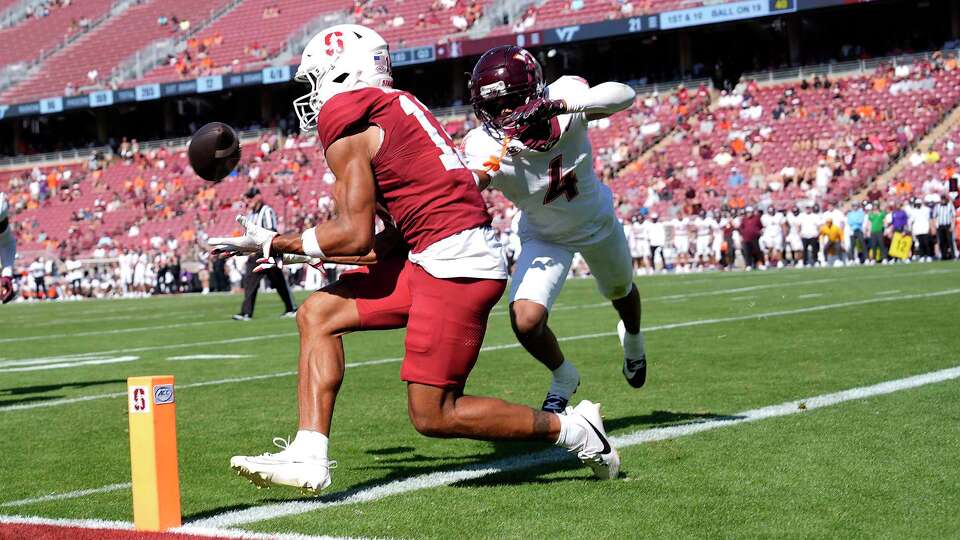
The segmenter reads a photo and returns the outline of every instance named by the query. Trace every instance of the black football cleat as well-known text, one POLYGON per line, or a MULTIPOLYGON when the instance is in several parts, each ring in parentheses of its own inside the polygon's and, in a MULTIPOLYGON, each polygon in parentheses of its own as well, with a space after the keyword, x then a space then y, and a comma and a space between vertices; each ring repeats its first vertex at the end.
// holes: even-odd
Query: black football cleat
POLYGON ((640 388, 644 386, 646 378, 646 359, 645 356, 637 360, 626 358, 624 360, 623 374, 629 385, 634 388, 640 388))

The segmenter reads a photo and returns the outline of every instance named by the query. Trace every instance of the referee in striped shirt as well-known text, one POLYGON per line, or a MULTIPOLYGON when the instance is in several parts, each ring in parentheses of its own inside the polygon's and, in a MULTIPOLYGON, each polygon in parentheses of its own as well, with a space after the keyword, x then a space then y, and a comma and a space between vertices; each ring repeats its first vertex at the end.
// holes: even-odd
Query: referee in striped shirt
MULTIPOLYGON (((247 321, 252 318, 259 286, 262 278, 266 276, 283 301, 285 308, 284 317, 295 317, 296 308, 293 304, 291 294, 282 270, 275 266, 261 273, 253 272, 257 264, 255 255, 250 255, 247 260, 243 284, 245 296, 240 313, 233 316, 234 320, 247 321)), ((249 211, 247 218, 262 227, 277 232, 277 220, 275 211, 263 202, 263 198, 259 188, 251 187, 245 194, 249 211)))
POLYGON ((936 224, 937 238, 939 246, 941 260, 951 260, 955 257, 953 228, 955 220, 955 210, 953 205, 947 195, 941 195, 941 199, 939 204, 934 209, 933 217, 936 224))

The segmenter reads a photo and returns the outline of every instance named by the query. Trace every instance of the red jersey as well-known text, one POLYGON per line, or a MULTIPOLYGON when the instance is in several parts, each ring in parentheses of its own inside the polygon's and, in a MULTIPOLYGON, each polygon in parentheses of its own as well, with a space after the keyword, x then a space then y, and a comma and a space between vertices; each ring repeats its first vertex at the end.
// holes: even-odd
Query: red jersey
POLYGON ((372 162, 378 202, 387 209, 412 251, 417 254, 438 241, 463 231, 489 225, 491 220, 471 171, 466 167, 440 123, 413 95, 403 91, 371 87, 338 94, 322 105, 317 121, 320 143, 326 149, 337 140, 369 125, 377 125, 383 132, 383 142, 372 162))

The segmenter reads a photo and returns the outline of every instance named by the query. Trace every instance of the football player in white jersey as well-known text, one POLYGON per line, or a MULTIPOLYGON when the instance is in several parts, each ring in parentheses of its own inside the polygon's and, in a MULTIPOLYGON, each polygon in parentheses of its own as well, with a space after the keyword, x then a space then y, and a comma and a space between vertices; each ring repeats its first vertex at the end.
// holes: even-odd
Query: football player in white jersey
POLYGON ((760 245, 768 262, 770 266, 774 265, 779 268, 783 267, 782 257, 784 240, 783 231, 783 227, 785 218, 782 213, 778 213, 775 208, 771 205, 761 217, 762 233, 760 240, 760 245))
POLYGON ((675 271, 680 272, 685 272, 689 270, 690 243, 689 238, 690 218, 681 214, 671 220, 669 224, 672 226, 673 234, 673 244, 676 251, 676 256, 675 271))
POLYGON ((13 300, 15 293, 13 281, 13 268, 16 256, 16 241, 10 221, 10 205, 5 193, 0 192, 0 301, 5 304, 13 300))
POLYGON ((611 300, 621 319, 618 329, 624 351, 623 373, 630 385, 639 389, 646 378, 646 357, 640 325, 640 296, 633 282, 633 261, 623 229, 614 212, 611 190, 598 179, 593 168, 593 156, 586 123, 630 108, 636 93, 624 84, 609 82, 592 87, 580 77, 565 76, 545 86, 540 65, 527 50, 512 45, 489 49, 476 64, 470 79, 471 102, 482 125, 470 131, 462 142, 467 165, 476 172, 481 189, 489 186, 499 190, 523 212, 519 228, 522 250, 513 274, 510 292, 510 312, 513 329, 523 347, 553 372, 553 381, 542 408, 546 411, 562 412, 581 381, 577 368, 566 360, 551 329, 547 325, 548 314, 568 275, 575 253, 581 253, 604 296, 611 300))
POLYGON ((627 237, 634 263, 634 269, 637 274, 645 274, 649 272, 650 243, 648 235, 648 227, 643 214, 639 214, 634 216, 625 231, 629 230, 627 237))
POLYGON ((710 267, 715 266, 716 261, 713 255, 713 236, 715 231, 719 229, 719 224, 709 212, 701 211, 697 217, 693 221, 693 226, 696 233, 695 262, 699 268, 710 267))
POLYGON ((786 231, 787 229, 786 240, 786 248, 791 257, 791 261, 794 266, 803 266, 803 251, 804 249, 800 232, 800 210, 798 206, 794 206, 791 210, 785 217, 786 231))

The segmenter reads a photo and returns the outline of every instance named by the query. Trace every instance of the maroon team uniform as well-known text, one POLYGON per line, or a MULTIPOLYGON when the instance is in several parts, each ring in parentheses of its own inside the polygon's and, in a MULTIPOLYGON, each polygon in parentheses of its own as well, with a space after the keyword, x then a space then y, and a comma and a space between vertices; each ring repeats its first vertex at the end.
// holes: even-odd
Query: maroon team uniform
MULTIPOLYGON (((364 88, 335 95, 321 107, 317 121, 319 139, 325 149, 337 140, 372 125, 380 127, 384 136, 381 147, 372 161, 378 203, 386 208, 412 252, 419 253, 439 241, 464 231, 489 226, 491 220, 471 171, 464 167, 447 168, 441 159, 446 147, 453 151, 453 144, 438 121, 408 92, 375 88, 364 88), (428 122, 436 131, 432 138, 422 122, 428 122)), ((391 256, 377 264, 346 273, 341 280, 356 298, 362 330, 407 328, 401 377, 404 381, 442 387, 463 387, 479 353, 490 311, 500 298, 505 288, 505 279, 436 278, 401 254, 391 256)))

